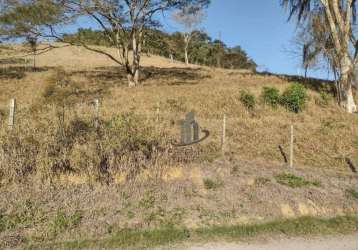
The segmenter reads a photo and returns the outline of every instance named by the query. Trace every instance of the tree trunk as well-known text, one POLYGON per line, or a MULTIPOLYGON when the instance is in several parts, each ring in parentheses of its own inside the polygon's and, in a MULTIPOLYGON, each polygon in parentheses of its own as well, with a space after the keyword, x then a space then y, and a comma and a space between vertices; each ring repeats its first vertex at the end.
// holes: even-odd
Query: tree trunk
POLYGON ((190 35, 188 34, 184 34, 184 41, 185 45, 184 49, 185 59, 185 64, 188 65, 189 65, 189 61, 188 50, 190 39, 190 35))
POLYGON ((185 64, 188 65, 189 65, 189 64, 188 49, 186 45, 184 50, 185 54, 185 64))
POLYGON ((349 61, 351 60, 347 57, 342 60, 341 65, 341 73, 339 83, 340 81, 341 91, 342 91, 341 95, 342 99, 341 106, 343 106, 348 113, 352 113, 357 112, 357 107, 354 100, 352 86, 352 79, 350 79, 350 72, 353 72, 355 69, 354 65, 349 61))
POLYGON ((137 83, 135 78, 131 72, 127 72, 128 86, 128 87, 133 88, 131 87, 136 87, 137 85, 137 83))
POLYGON ((173 54, 170 54, 171 65, 172 64, 174 63, 174 59, 173 54))

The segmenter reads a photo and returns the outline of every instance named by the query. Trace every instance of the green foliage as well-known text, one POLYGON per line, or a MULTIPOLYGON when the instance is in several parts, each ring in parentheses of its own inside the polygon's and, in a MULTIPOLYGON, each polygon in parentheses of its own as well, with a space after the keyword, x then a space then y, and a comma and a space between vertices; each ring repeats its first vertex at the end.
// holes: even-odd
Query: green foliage
POLYGON ((247 91, 243 90, 240 93, 240 100, 241 102, 245 107, 248 111, 252 111, 255 107, 256 103, 256 99, 254 95, 247 91))
POLYGON ((6 6, 2 6, 2 11, 0 14, 0 22, 2 29, 2 35, 6 36, 10 38, 25 37, 33 36, 35 34, 40 34, 44 27, 48 27, 50 25, 55 25, 59 24, 63 22, 63 9, 61 5, 55 1, 45 0, 40 0, 38 1, 24 1, 16 3, 12 3, 12 1, 7 1, 6 6))
POLYGON ((280 102, 280 94, 278 89, 274 87, 263 87, 262 91, 261 96, 262 99, 265 104, 269 105, 274 108, 278 108, 277 107, 280 102))
POLYGON ((299 177, 292 174, 288 174, 285 173, 275 176, 276 181, 280 184, 283 185, 288 186, 292 188, 298 188, 306 186, 320 186, 320 182, 316 181, 310 181, 306 180, 302 177, 299 177))
MULTIPOLYGON (((206 33, 201 31, 195 30, 192 34, 192 38, 188 49, 191 63, 209 66, 215 66, 232 69, 250 69, 255 70, 257 65, 253 60, 249 58, 246 52, 239 46, 232 48, 228 48, 222 41, 214 40, 206 33)), ((175 60, 181 61, 185 62, 184 49, 184 41, 182 33, 176 32, 170 34, 154 28, 148 28, 144 30, 145 43, 143 45, 143 52, 150 54, 155 54, 169 58, 172 54, 175 60)), ((114 45, 106 38, 103 31, 82 28, 73 34, 67 34, 63 36, 64 41, 75 42, 79 40, 87 44, 110 47, 114 45)))
POLYGON ((281 100, 282 105, 284 105, 289 111, 297 113, 302 112, 305 107, 306 102, 308 97, 306 87, 301 84, 297 83, 293 83, 286 89, 282 95, 281 100))
POLYGON ((223 186, 223 183, 222 182, 217 180, 213 180, 209 178, 205 178, 204 180, 203 178, 204 187, 208 190, 214 190, 219 188, 223 186))

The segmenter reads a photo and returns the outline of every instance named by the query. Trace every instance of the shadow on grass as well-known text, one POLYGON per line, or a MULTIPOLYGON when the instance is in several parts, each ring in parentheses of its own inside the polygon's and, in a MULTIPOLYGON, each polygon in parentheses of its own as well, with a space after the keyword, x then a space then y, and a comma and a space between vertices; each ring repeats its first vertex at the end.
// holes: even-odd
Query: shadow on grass
MULTIPOLYGON (((204 79, 210 77, 205 75, 200 74, 200 69, 184 68, 170 68, 148 67, 142 67, 140 73, 140 79, 143 85, 151 85, 155 84, 174 85, 196 84, 198 80, 204 79)), ((122 67, 98 67, 94 69, 87 71, 88 70, 75 71, 70 73, 71 76, 82 76, 86 77, 90 81, 102 82, 104 84, 109 83, 119 85, 127 86, 127 77, 125 72, 122 67)))
POLYGON ((0 59, 0 65, 13 64, 26 64, 30 62, 30 60, 27 60, 23 58, 2 58, 4 59, 0 59))
POLYGON ((0 80, 11 79, 21 79, 25 77, 26 73, 31 72, 44 72, 49 70, 51 68, 49 67, 37 67, 37 68, 21 66, 10 66, 8 67, 0 67, 0 80))
POLYGON ((161 229, 147 230, 133 230, 127 229, 121 230, 104 238, 96 240, 94 239, 88 239, 37 245, 30 246, 30 249, 85 249, 89 248, 108 249, 145 249, 152 247, 174 243, 179 243, 190 238, 190 242, 202 240, 211 241, 217 239, 227 238, 236 239, 245 239, 262 235, 276 235, 299 236, 303 236, 307 235, 312 236, 325 235, 337 233, 353 233, 358 231, 358 216, 341 216, 335 218, 327 219, 323 219, 311 217, 305 217, 287 220, 277 220, 263 224, 228 226, 217 226, 193 230, 185 229, 180 229, 173 227, 169 227, 161 229))
POLYGON ((144 81, 151 80, 155 81, 157 85, 161 83, 167 85, 190 85, 197 84, 198 80, 202 80, 211 77, 207 75, 200 74, 200 68, 192 69, 194 68, 168 68, 148 67, 143 68, 144 81))

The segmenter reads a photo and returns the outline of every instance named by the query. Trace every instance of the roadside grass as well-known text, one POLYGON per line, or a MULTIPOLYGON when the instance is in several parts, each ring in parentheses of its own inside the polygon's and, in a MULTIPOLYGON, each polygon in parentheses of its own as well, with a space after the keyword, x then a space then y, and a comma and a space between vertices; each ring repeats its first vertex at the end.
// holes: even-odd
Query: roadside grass
POLYGON ((99 239, 86 239, 46 244, 30 245, 28 249, 85 249, 89 248, 104 249, 146 249, 152 247, 183 242, 184 240, 197 241, 217 240, 222 239, 240 240, 263 235, 272 235, 283 234, 289 236, 303 236, 308 235, 312 236, 333 234, 338 233, 351 233, 358 232, 358 216, 341 216, 329 219, 323 219, 311 217, 305 217, 287 220, 278 220, 262 224, 247 225, 227 226, 217 226, 193 230, 170 227, 159 229, 141 231, 125 229, 118 232, 105 238, 99 239))
POLYGON ((282 174, 276 175, 275 178, 278 183, 282 185, 288 186, 292 188, 298 188, 306 186, 315 186, 317 187, 321 185, 321 183, 320 182, 316 180, 312 181, 307 180, 302 177, 291 174, 284 173, 282 174))

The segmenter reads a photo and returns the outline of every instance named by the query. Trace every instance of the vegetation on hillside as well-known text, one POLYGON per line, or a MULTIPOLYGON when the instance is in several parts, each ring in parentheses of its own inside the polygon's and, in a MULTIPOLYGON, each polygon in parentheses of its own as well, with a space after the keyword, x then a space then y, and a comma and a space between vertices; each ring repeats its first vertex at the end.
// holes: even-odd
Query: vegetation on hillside
MULTIPOLYGON (((256 64, 253 60, 249 58, 245 51, 239 46, 232 48, 227 47, 225 43, 219 40, 213 40, 209 35, 202 31, 194 30, 191 35, 191 42, 188 48, 188 54, 190 61, 194 64, 231 69, 247 69, 256 70, 256 64)), ((173 57, 176 60, 185 62, 185 53, 184 49, 185 45, 181 33, 175 32, 171 34, 155 29, 146 29, 143 47, 143 51, 149 54, 153 54, 163 56, 169 58, 173 57)), ((115 46, 110 41, 106 40, 103 31, 88 29, 79 29, 75 34, 66 34, 63 36, 63 40, 71 42, 79 40, 91 45, 103 46, 110 47, 115 46)))

